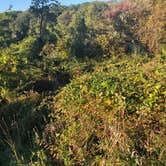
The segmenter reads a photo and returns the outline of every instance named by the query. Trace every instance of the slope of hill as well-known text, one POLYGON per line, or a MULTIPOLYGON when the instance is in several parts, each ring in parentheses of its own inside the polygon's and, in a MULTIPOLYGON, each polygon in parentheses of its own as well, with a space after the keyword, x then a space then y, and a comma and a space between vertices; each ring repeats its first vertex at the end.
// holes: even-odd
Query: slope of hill
POLYGON ((101 166, 122 165, 165 165, 166 161, 166 72, 166 42, 165 2, 158 0, 140 0, 117 2, 96 2, 66 7, 56 3, 32 0, 32 5, 28 11, 13 11, 0 13, 0 165, 68 165, 97 165, 101 166), (43 6, 38 3, 44 2, 43 6))

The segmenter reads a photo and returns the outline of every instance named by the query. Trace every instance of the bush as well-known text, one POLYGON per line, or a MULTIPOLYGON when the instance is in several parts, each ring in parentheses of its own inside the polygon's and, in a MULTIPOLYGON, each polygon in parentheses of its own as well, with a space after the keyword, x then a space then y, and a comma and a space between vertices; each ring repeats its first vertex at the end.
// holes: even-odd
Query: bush
POLYGON ((113 62, 114 61, 106 62, 96 67, 94 74, 87 74, 73 81, 67 86, 55 97, 54 106, 54 112, 51 114, 52 120, 49 126, 45 130, 45 142, 47 142, 47 149, 52 155, 54 159, 63 159, 65 165, 84 165, 103 164, 108 165, 117 163, 124 164, 141 164, 145 165, 150 164, 164 164, 166 160, 164 144, 165 140, 164 138, 166 121, 164 120, 165 112, 165 93, 166 87, 163 81, 165 73, 162 69, 165 63, 156 58, 152 60, 137 58, 136 57, 130 60, 129 59, 113 62))

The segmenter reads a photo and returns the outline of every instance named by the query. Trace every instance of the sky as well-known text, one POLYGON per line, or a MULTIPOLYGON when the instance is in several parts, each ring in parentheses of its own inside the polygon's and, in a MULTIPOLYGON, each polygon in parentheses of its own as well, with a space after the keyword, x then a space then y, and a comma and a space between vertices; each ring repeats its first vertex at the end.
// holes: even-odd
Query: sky
MULTIPOLYGON (((11 9, 16 10, 24 10, 28 9, 29 6, 31 2, 31 0, 0 0, 0 12, 7 11, 5 10, 9 9, 9 6, 11 5, 14 7, 11 9)), ((64 5, 77 4, 85 2, 89 2, 94 0, 59 0, 60 3, 64 5)))

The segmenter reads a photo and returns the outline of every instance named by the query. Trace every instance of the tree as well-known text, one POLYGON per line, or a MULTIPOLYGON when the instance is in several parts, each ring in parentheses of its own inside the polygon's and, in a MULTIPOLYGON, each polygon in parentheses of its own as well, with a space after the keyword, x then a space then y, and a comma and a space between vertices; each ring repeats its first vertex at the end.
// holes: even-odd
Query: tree
POLYGON ((18 14, 16 19, 14 23, 14 28, 17 40, 21 40, 28 36, 30 26, 30 22, 31 16, 29 12, 22 12, 18 14))
POLYGON ((87 44, 85 44, 87 29, 85 22, 85 20, 81 12, 73 16, 72 21, 71 21, 69 30, 72 37, 72 43, 71 50, 71 54, 76 56, 77 57, 82 57, 84 56, 85 46, 87 44))
POLYGON ((137 4, 137 6, 144 6, 147 12, 146 17, 144 15, 144 19, 139 19, 139 28, 137 33, 138 33, 143 43, 146 44, 149 49, 151 53, 161 53, 162 50, 166 44, 166 35, 165 31, 166 27, 165 14, 165 10, 166 2, 161 0, 146 0, 148 1, 135 0, 137 4))
POLYGON ((17 16, 17 12, 13 11, 11 12, 0 13, 0 47, 6 47, 11 44, 14 40, 13 33, 13 25, 12 27, 13 20, 15 20, 17 16))
POLYGON ((119 34, 119 41, 123 41, 120 45, 122 46, 123 44, 123 52, 129 54, 130 54, 134 51, 136 51, 141 50, 141 51, 149 53, 149 51, 146 45, 140 39, 138 35, 139 23, 139 21, 144 19, 146 12, 146 10, 142 7, 141 7, 134 2, 130 1, 126 1, 118 3, 110 7, 110 9, 105 11, 106 20, 107 24, 112 26, 114 31, 118 34, 119 34))
POLYGON ((58 48, 58 53, 59 51, 59 47, 62 52, 63 52, 62 54, 64 54, 68 56, 75 56, 81 58, 85 56, 85 51, 87 39, 87 27, 85 23, 84 15, 80 12, 78 11, 77 13, 72 15, 71 18, 71 19, 68 25, 66 25, 66 29, 60 22, 58 29, 60 33, 59 38, 59 40, 57 44, 58 48), (65 50, 66 53, 64 53, 64 51, 65 50))
POLYGON ((39 25, 39 36, 42 37, 45 32, 48 21, 48 19, 51 13, 50 12, 50 8, 53 8, 59 6, 59 2, 56 0, 32 0, 30 10, 37 18, 39 25))

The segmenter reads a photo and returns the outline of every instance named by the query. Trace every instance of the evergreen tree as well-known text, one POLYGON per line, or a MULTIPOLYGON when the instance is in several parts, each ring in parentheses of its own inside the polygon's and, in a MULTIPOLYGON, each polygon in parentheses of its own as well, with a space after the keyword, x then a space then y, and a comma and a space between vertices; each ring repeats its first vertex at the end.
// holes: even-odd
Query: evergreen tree
POLYGON ((48 19, 50 15, 50 8, 56 7, 60 5, 59 4, 57 0, 32 0, 30 10, 36 17, 38 21, 39 25, 38 30, 38 32, 41 38, 44 35, 48 21, 48 19))

